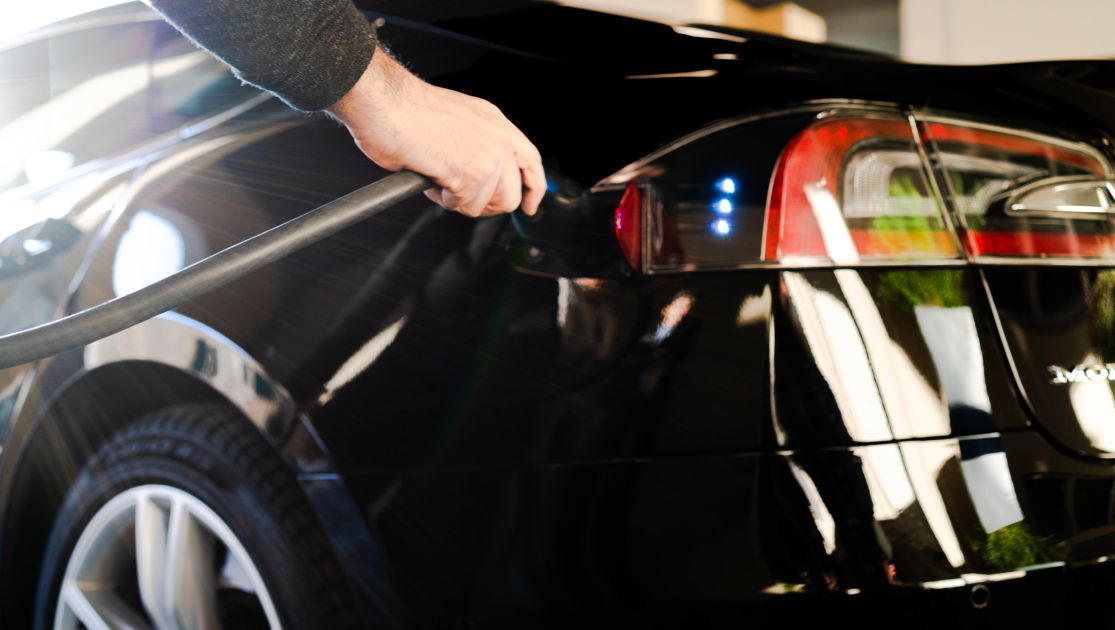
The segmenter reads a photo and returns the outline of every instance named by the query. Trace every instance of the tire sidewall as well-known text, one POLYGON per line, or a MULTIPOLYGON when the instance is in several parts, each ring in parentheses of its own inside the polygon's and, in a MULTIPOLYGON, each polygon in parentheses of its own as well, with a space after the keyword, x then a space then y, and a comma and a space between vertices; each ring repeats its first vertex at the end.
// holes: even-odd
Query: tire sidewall
POLYGON ((313 628, 322 618, 312 597, 315 588, 305 580, 305 567, 297 567, 297 543, 283 534, 283 528, 265 499, 237 464, 190 433, 169 431, 162 434, 138 434, 122 440, 112 439, 85 468, 71 487, 55 521, 43 562, 35 603, 35 628, 51 628, 61 583, 72 552, 83 531, 93 517, 109 500, 130 488, 150 484, 171 486, 192 495, 213 510, 228 526, 244 547, 261 576, 285 628, 313 628))

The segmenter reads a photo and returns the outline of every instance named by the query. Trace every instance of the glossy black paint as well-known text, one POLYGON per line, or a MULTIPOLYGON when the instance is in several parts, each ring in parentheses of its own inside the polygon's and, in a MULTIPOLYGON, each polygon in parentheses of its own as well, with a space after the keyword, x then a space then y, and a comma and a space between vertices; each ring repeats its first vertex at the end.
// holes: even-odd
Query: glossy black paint
MULTIPOLYGON (((31 366, 0 372, 0 500, 7 617, 19 623, 19 596, 49 528, 51 503, 97 441, 143 410, 185 400, 223 400, 235 406, 286 454, 336 546, 369 625, 559 627, 608 622, 708 626, 768 615, 779 620, 844 613, 867 625, 910 624, 970 611, 969 586, 990 581, 1000 611, 1000 591, 1026 598, 1023 583, 1049 588, 1049 576, 1109 557, 1115 470, 1071 416, 1059 412, 1033 381, 1051 349, 1102 352, 1110 332, 1093 319, 1106 271, 1023 268, 763 269, 643 276, 613 266, 583 275, 527 260, 521 237, 506 217, 472 222, 416 200, 113 338, 31 366), (1002 336, 1033 339, 1061 330, 1026 357, 1010 351, 1002 336), (943 286, 962 302, 945 307, 933 292, 943 286)), ((975 68, 915 67, 886 58, 748 34, 678 29, 546 4, 508 2, 431 9, 427 2, 388 7, 382 37, 431 80, 492 99, 535 140, 554 166, 584 188, 673 139, 717 120, 824 98, 878 100, 1105 138, 1113 129, 1112 63, 1090 62, 975 68), (711 69, 713 76, 665 76, 711 69)), ((79 189, 66 216, 82 236, 42 267, 0 284, 0 320, 8 331, 103 301, 154 274, 155 248, 180 247, 182 266, 381 176, 332 121, 294 117, 268 102, 193 137, 142 151, 36 195, 60 197, 79 189)), ((1064 610, 1082 603, 1067 591, 1064 610)), ((1100 612, 1099 595, 1083 600, 1100 612)))

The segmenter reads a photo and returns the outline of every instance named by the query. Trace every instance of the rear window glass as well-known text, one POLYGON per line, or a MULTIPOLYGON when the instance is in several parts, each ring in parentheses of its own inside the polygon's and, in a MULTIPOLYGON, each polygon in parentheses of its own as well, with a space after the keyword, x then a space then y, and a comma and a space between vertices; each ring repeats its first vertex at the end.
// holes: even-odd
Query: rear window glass
POLYGON ((0 191, 28 183, 48 183, 63 177, 71 167, 96 159, 112 157, 190 121, 221 112, 253 96, 257 91, 240 85, 227 68, 158 19, 141 18, 71 30, 0 52, 0 88, 5 96, 0 101, 0 191))

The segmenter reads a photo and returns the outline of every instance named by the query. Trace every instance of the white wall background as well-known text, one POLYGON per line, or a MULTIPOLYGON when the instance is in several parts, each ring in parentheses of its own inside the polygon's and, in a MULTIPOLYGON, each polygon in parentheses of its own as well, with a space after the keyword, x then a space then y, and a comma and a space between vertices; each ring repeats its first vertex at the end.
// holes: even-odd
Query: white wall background
POLYGON ((971 64, 1070 58, 1115 58, 1115 0, 900 0, 900 38, 902 55, 916 61, 971 64))
POLYGON ((722 21, 725 13, 723 0, 559 0, 564 4, 617 13, 645 17, 672 22, 693 22, 718 23, 722 21))

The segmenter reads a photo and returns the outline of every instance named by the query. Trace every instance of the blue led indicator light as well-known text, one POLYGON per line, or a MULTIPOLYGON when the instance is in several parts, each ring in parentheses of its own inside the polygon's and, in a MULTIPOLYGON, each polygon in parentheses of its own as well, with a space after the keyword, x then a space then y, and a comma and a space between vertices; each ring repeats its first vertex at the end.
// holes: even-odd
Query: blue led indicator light
POLYGON ((722 214, 728 214, 733 213, 734 207, 731 201, 727 199, 719 199, 714 205, 715 210, 722 214))
POLYGON ((725 219, 721 219, 716 221, 712 224, 712 228, 715 233, 722 236, 730 234, 732 227, 731 223, 725 219))
POLYGON ((726 177, 717 182, 717 187, 722 193, 730 195, 737 193, 737 185, 735 180, 730 177, 726 177))

